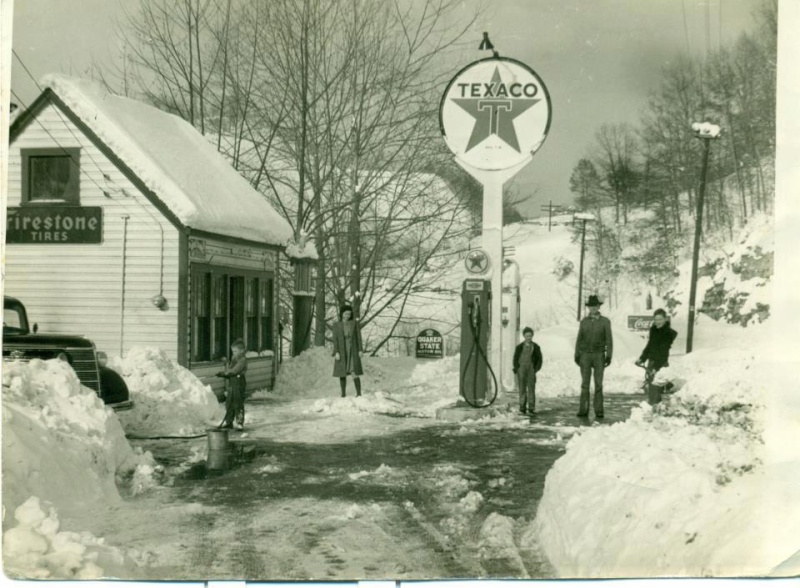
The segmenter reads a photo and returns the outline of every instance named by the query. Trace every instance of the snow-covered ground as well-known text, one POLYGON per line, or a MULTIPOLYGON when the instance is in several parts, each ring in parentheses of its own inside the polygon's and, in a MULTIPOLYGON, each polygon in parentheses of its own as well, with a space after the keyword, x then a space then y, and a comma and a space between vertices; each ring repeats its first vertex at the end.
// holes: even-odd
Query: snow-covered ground
POLYGON ((57 360, 34 360, 29 363, 9 362, 3 364, 3 452, 4 563, 7 572, 31 577, 86 578, 114 574, 116 565, 122 563, 115 551, 106 549, 91 535, 64 530, 59 533, 58 512, 99 512, 122 501, 118 486, 123 480, 131 492, 155 471, 152 455, 131 448, 115 413, 106 407, 93 390, 83 387, 67 363, 57 360))
MULTIPOLYGON (((800 526, 800 476, 787 447, 795 442, 800 404, 773 402, 784 391, 796 389, 796 362, 775 353, 774 336, 780 325, 752 322, 748 327, 719 323, 700 315, 696 328, 693 354, 684 355, 685 327, 679 316, 674 325, 680 333, 667 373, 681 388, 655 408, 643 402, 628 421, 610 426, 549 426, 545 442, 568 448, 547 476, 544 493, 521 547, 542 550, 561 576, 704 575, 768 574, 799 550, 792 531, 800 526)), ((133 451, 124 436, 192 435, 216 424, 223 414, 211 390, 156 349, 137 349, 109 363, 127 379, 136 409, 117 414, 105 408, 92 391, 81 387, 70 368, 61 362, 5 363, 3 374, 4 539, 7 571, 35 577, 79 577, 115 574, 117 568, 135 565, 122 546, 106 546, 96 536, 79 529, 61 529, 59 514, 92 510, 157 484, 158 473, 149 454, 133 451)), ((364 358, 364 397, 356 399, 352 382, 348 380, 348 398, 340 399, 329 349, 312 349, 296 358, 286 358, 273 390, 255 395, 275 402, 265 410, 248 413, 246 438, 322 444, 435 425, 438 410, 453 405, 458 397, 458 356, 420 363, 412 358, 364 358)), ((539 399, 578 395, 579 374, 572 360, 576 330, 574 311, 576 292, 570 277, 559 279, 558 268, 578 254, 567 227, 529 224, 511 231, 522 276, 522 324, 533 326, 545 360, 536 388, 539 399)), ((445 532, 457 537, 476 513, 487 513, 478 534, 484 556, 515 559, 513 521, 495 514, 465 474, 442 465, 426 483, 443 501, 445 532)), ((623 314, 638 311, 642 292, 630 292, 610 311, 615 337, 614 359, 606 378, 606 390, 617 393, 638 393, 643 372, 632 364, 646 343, 642 335, 627 330, 623 314)), ((478 427, 504 429, 538 426, 497 409, 447 432, 455 436, 478 427)), ((350 479, 394 483, 399 472, 388 466, 349 472, 350 479)), ((771 225, 756 226, 729 254, 733 260, 754 243, 766 242, 771 225)), ((287 466, 278 457, 258 471, 265 476, 278 474, 287 466)), ((505 393, 497 403, 513 408, 513 393, 505 393)), ((355 521, 361 515, 351 508, 342 515, 355 521)))
POLYGON ((773 461, 766 440, 768 425, 782 428, 784 443, 791 438, 791 424, 772 421, 767 407, 775 398, 775 385, 790 385, 793 373, 770 362, 770 330, 750 328, 744 338, 739 327, 703 323, 697 352, 672 360, 671 377, 685 382, 680 391, 655 408, 643 403, 626 423, 580 430, 567 444, 567 452, 548 473, 544 495, 526 540, 539 543, 561 576, 588 577, 765 575, 796 553, 798 545, 795 529, 800 528, 800 471, 773 461))
POLYGON ((71 516, 104 511, 121 503, 124 494, 133 495, 144 492, 158 485, 161 473, 151 454, 132 448, 126 436, 185 435, 200 432, 219 423, 223 411, 212 391, 187 370, 171 361, 159 349, 135 348, 124 358, 111 358, 109 365, 120 372, 128 383, 134 409, 117 413, 106 407, 93 390, 83 387, 67 363, 56 360, 23 362, 4 362, 3 367, 3 456, 4 562, 7 573, 38 578, 83 578, 119 575, 137 565, 123 551, 104 545, 102 539, 79 529, 59 529, 59 513, 71 516))

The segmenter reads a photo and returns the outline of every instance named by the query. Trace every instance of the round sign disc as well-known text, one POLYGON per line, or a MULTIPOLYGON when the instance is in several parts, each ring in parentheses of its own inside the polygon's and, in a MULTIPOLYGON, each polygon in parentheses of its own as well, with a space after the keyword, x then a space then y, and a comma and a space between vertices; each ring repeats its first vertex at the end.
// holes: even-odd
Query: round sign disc
POLYGON ((484 274, 489 268, 489 258, 487 253, 481 249, 474 249, 468 253, 465 259, 465 265, 468 272, 474 274, 484 274))
POLYGON ((546 86, 534 71, 525 64, 509 58, 493 57, 472 63, 463 69, 452 79, 444 93, 440 105, 440 127, 448 147, 465 164, 484 170, 500 170, 512 167, 523 162, 542 145, 547 135, 551 120, 551 102, 546 86))

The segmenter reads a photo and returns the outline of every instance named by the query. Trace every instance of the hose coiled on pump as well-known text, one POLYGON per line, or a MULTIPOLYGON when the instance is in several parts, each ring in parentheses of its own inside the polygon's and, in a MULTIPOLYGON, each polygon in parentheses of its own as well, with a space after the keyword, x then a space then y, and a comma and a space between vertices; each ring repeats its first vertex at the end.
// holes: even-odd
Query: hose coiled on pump
MULTIPOLYGON (((472 316, 475 307, 471 304, 469 313, 470 317, 469 324, 473 340, 473 344, 468 355, 461 375, 460 386, 460 394, 469 405, 475 408, 485 408, 494 403, 497 397, 498 389, 498 383, 494 372, 484 350, 481 346, 472 316), (493 394, 488 403, 484 404, 478 404, 467 398, 464 392, 464 383, 466 376, 467 368, 476 348, 477 348, 479 356, 483 358, 491 375, 494 387, 493 394)), ((478 363, 477 356, 474 364, 473 387, 478 379, 478 363)))

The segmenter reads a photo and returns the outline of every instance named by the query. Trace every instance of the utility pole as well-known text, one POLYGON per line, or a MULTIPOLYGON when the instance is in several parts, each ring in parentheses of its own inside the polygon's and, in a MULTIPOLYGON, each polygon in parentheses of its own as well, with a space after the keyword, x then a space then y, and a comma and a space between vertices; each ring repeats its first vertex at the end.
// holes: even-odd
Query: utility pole
POLYGON ((541 210, 548 212, 548 232, 551 232, 552 220, 553 212, 558 213, 562 212, 562 206, 560 205, 553 206, 552 200, 550 200, 548 205, 541 205, 541 210))
POLYGON ((707 123, 694 123, 692 127, 697 137, 703 140, 704 146, 701 173, 701 180, 696 204, 695 229, 689 300, 689 308, 687 334, 686 353, 691 353, 692 349, 697 288, 697 276, 699 260, 699 253, 701 241, 703 208, 706 185, 710 146, 711 140, 719 137, 720 130, 718 126, 707 123))
POLYGON ((583 271, 584 266, 585 248, 586 225, 587 221, 595 220, 594 215, 585 213, 579 213, 574 216, 574 219, 582 221, 581 249, 580 254, 579 277, 579 286, 577 308, 577 320, 581 321, 582 301, 583 271))

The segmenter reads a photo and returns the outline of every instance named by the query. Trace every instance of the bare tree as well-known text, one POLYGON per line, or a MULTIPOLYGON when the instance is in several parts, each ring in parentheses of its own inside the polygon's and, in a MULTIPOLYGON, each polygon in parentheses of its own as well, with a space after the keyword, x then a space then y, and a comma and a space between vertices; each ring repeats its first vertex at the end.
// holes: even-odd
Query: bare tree
POLYGON ((183 116, 203 132, 210 132, 218 147, 289 220, 297 237, 313 234, 318 251, 315 344, 324 344, 327 310, 333 301, 353 300, 365 323, 411 290, 411 281, 424 281, 432 262, 463 224, 464 199, 424 186, 434 181, 420 172, 445 166, 435 111, 443 82, 452 71, 448 63, 474 20, 456 0, 220 0, 143 0, 138 12, 130 15, 126 36, 133 49, 142 94, 155 105, 183 116), (436 230, 412 246, 407 240, 422 225, 436 230), (386 280, 396 280, 396 286, 386 287, 386 280), (396 256, 402 242, 405 254, 396 256), (431 205, 433 213, 418 204, 431 205))

